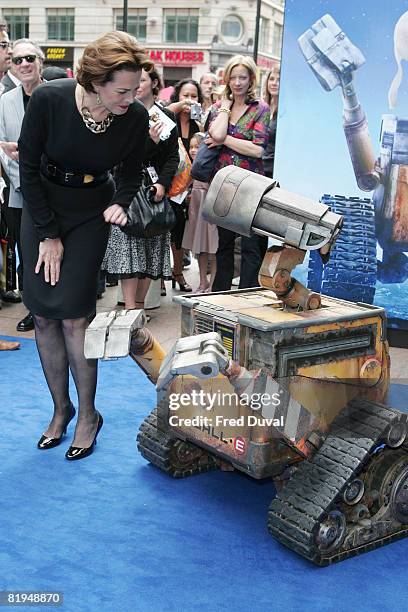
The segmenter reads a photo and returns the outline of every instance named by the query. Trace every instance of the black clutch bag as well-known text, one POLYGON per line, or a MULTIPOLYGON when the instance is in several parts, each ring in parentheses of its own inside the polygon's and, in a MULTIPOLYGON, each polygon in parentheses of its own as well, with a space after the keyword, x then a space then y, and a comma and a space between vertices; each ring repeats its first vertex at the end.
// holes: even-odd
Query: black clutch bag
POLYGON ((127 224, 121 228, 127 235, 140 238, 148 238, 159 235, 171 230, 176 223, 176 219, 175 214, 167 197, 158 202, 154 202, 155 187, 151 186, 142 185, 133 198, 127 212, 127 224))

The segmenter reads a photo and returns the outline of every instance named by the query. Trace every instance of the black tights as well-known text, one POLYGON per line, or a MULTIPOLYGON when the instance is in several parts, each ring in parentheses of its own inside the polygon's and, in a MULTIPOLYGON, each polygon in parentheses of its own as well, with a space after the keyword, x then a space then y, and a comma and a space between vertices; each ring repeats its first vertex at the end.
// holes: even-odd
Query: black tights
POLYGON ((86 318, 58 320, 47 319, 34 314, 36 340, 38 351, 45 376, 54 404, 55 414, 66 415, 71 404, 69 394, 69 378, 68 374, 70 369, 74 380, 78 395, 80 414, 93 412, 97 379, 97 359, 86 359, 84 355, 84 343, 85 331, 88 324, 86 318))

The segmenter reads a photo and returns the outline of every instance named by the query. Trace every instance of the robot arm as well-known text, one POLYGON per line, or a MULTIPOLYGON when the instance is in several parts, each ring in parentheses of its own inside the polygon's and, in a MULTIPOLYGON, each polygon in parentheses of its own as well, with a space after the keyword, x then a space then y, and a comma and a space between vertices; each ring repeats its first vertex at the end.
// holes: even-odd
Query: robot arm
POLYGON ((211 184, 203 205, 203 216, 207 221, 244 236, 256 234, 273 238, 287 245, 304 251, 321 249, 335 241, 342 224, 342 217, 330 211, 328 206, 280 188, 276 181, 235 166, 228 166, 218 171, 211 184))
POLYGON ((365 58, 359 49, 353 45, 338 25, 330 15, 325 15, 300 37, 298 41, 302 54, 325 91, 330 91, 337 86, 341 86, 343 97, 343 126, 357 183, 360 189, 370 192, 376 188, 380 180, 380 176, 375 167, 375 160, 366 117, 357 97, 353 82, 353 73, 365 63, 365 58))
POLYGON ((179 339, 164 359, 162 363, 156 387, 158 392, 164 392, 169 386, 172 380, 178 376, 189 375, 203 379, 216 377, 220 373, 224 373, 230 362, 227 351, 223 345, 219 334, 215 332, 206 333, 179 339))
POLYGON ((234 166, 228 166, 218 171, 211 184, 203 206, 203 216, 207 221, 245 236, 257 234, 273 238, 283 243, 283 247, 273 247, 268 249, 260 270, 259 281, 262 286, 273 290, 286 305, 294 308, 300 307, 306 310, 319 308, 321 302, 319 294, 311 292, 290 276, 294 267, 302 262, 308 250, 318 250, 326 255, 334 242, 342 225, 342 217, 330 211, 328 206, 282 189, 271 179, 234 166))

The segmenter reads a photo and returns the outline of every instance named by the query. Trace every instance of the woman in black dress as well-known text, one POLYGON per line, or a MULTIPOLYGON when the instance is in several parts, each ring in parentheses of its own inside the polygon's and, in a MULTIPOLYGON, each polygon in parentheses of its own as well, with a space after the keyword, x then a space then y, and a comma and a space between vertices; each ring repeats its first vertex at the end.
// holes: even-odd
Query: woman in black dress
POLYGON ((270 121, 268 142, 262 157, 264 166, 265 175, 270 178, 273 178, 273 172, 275 152, 275 146, 277 122, 278 101, 279 95, 280 72, 279 67, 276 63, 268 74, 265 82, 263 99, 270 107, 270 121))
POLYGON ((110 224, 126 225, 126 209, 140 181, 140 174, 148 128, 148 113, 142 106, 133 102, 143 68, 150 69, 152 65, 133 37, 123 32, 111 32, 102 36, 86 47, 78 68, 77 79, 55 80, 40 86, 33 92, 24 118, 19 145, 21 184, 25 202, 21 230, 24 261, 27 267, 24 291, 24 302, 34 315, 37 346, 46 379, 54 404, 54 416, 37 445, 41 450, 58 446, 75 411, 68 393, 68 368, 72 373, 79 398, 79 413, 73 441, 65 456, 71 460, 80 459, 92 453, 103 419, 94 406, 97 375, 97 361, 84 359, 84 336, 88 317, 95 309, 98 273, 106 247, 110 224), (109 169, 121 163, 119 182, 116 191, 109 169))

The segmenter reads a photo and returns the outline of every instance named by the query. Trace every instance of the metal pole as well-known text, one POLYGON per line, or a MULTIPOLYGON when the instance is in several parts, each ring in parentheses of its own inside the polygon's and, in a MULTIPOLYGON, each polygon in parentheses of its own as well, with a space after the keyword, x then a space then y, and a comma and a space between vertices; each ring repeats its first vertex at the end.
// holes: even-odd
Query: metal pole
POLYGON ((127 32, 128 28, 128 0, 123 0, 123 31, 127 32))
POLYGON ((255 34, 254 39, 253 58, 255 63, 257 63, 258 52, 259 38, 259 33, 261 6, 261 0, 257 0, 256 13, 255 34))

